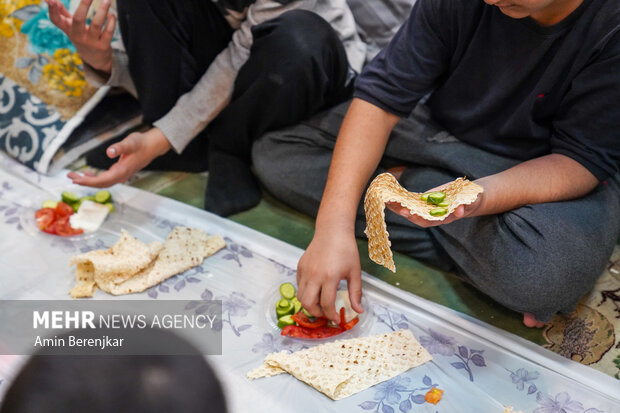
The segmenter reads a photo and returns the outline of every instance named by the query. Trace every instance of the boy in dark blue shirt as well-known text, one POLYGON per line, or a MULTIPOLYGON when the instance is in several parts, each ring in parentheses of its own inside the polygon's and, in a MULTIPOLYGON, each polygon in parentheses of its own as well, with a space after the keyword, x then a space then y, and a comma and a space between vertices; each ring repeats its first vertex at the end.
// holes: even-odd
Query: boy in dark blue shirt
POLYGON ((387 48, 364 70, 356 84, 356 97, 348 109, 331 159, 331 152, 345 107, 341 106, 303 125, 264 137, 254 148, 255 169, 266 187, 285 202, 317 216, 315 236, 298 266, 299 299, 312 314, 338 319, 333 303, 339 280, 347 279, 353 307, 360 312, 361 281, 355 234, 361 235, 365 224, 358 204, 372 175, 390 168, 408 190, 421 192, 466 175, 484 187, 484 192, 472 206, 461 206, 442 222, 429 222, 396 205, 388 205, 398 215, 386 214, 393 248, 453 272, 504 305, 523 314, 525 325, 540 327, 558 312, 572 312, 582 295, 588 291, 604 267, 616 241, 620 225, 619 157, 620 153, 620 3, 605 0, 418 0, 410 17, 387 48))

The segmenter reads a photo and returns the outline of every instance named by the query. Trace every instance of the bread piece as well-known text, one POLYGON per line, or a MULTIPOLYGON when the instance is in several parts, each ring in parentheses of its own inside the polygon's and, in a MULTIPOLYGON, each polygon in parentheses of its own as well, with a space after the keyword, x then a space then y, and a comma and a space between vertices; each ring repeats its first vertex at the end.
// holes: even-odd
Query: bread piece
POLYGON ((399 184, 394 176, 388 173, 382 173, 372 181, 365 195, 364 206, 367 224, 365 232, 368 238, 369 256, 373 261, 395 272, 390 240, 385 221, 385 202, 396 202, 408 209, 411 213, 430 221, 442 221, 452 213, 460 205, 468 205, 474 202, 483 189, 481 186, 464 178, 459 178, 443 187, 441 191, 446 194, 445 201, 449 202, 446 215, 434 216, 429 212, 438 206, 426 202, 421 199, 422 193, 409 192, 399 184))

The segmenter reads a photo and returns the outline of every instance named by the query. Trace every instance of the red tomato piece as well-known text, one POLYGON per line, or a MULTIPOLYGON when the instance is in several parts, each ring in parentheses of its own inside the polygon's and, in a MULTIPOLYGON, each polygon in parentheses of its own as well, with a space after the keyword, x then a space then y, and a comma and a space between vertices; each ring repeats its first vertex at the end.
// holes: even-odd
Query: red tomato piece
POLYGON ((313 321, 301 311, 292 316, 292 318, 298 325, 303 327, 312 329, 324 326, 327 324, 328 320, 324 317, 318 317, 313 321))
POLYGON ((54 235, 57 235, 56 230, 56 221, 53 221, 48 227, 42 230, 43 232, 54 235))
POLYGON ((71 216, 74 212, 73 208, 69 205, 63 202, 58 202, 58 203, 55 209, 56 211, 57 216, 62 217, 64 217, 71 216))
POLYGON ((38 228, 42 231, 46 231, 54 222, 56 218, 56 214, 54 209, 50 208, 41 208, 35 212, 35 217, 38 228))
POLYGON ((314 328, 312 329, 299 326, 290 325, 292 326, 287 326, 282 329, 281 335, 288 336, 296 338, 315 339, 325 338, 330 337, 341 333, 345 331, 337 327, 332 327, 326 326, 314 328))
POLYGON ((310 338, 316 339, 329 337, 334 336, 346 331, 338 327, 323 326, 325 327, 320 327, 308 330, 310 338))
POLYGON ((349 330, 353 328, 359 321, 359 319, 357 316, 350 321, 344 324, 343 328, 348 331, 349 330))
POLYGON ((70 236, 77 235, 83 233, 83 229, 75 229, 71 227, 68 216, 59 217, 56 221, 56 234, 62 236, 70 236))
POLYGON ((62 236, 69 236, 73 235, 72 230, 69 223, 69 218, 65 216, 66 217, 59 217, 56 221, 56 234, 62 236))
POLYGON ((340 318, 339 327, 343 329, 346 323, 345 312, 345 308, 343 307, 341 307, 339 313, 340 318))
POLYGON ((78 235, 83 233, 84 231, 84 230, 80 228, 78 229, 71 227, 72 231, 73 231, 73 235, 78 235))
POLYGON ((309 338, 309 331, 311 330, 302 327, 293 325, 289 325, 284 327, 281 332, 281 335, 286 336, 298 338, 309 338))

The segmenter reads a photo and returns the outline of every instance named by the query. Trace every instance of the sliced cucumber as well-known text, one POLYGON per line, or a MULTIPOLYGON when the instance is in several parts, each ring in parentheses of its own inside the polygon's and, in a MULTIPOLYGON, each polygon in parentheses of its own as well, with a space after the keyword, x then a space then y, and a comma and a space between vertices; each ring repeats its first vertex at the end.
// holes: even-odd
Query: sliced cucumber
POLYGON ((429 193, 425 193, 421 195, 421 200, 425 202, 428 202, 429 193))
POLYGON ((433 216, 441 216, 446 214, 447 213, 447 209, 442 207, 439 207, 437 208, 432 209, 428 212, 433 216))
POLYGON ((64 202, 70 205, 74 204, 80 200, 80 197, 72 192, 64 191, 61 195, 62 202, 64 202))
POLYGON ((109 213, 111 213, 115 212, 115 208, 113 203, 111 202, 106 202, 108 203, 103 204, 108 207, 109 211, 109 213))
POLYGON ((80 201, 83 202, 83 201, 88 200, 95 202, 95 197, 93 196, 84 196, 80 198, 80 201))
POLYGON ((446 208, 449 207, 450 203, 451 202, 445 201, 441 202, 437 204, 438 207, 442 207, 446 208))
POLYGON ((102 190, 95 193, 94 198, 95 202, 103 204, 110 202, 111 198, 111 196, 110 192, 106 190, 102 190))
POLYGON ((74 211, 74 212, 78 212, 79 209, 82 203, 81 199, 80 201, 76 202, 72 204, 70 204, 74 211))
POLYGON ((295 323, 295 321, 293 320, 291 315, 285 315, 279 318, 278 317, 278 322, 277 324, 280 329, 282 329, 287 326, 296 324, 295 323))
POLYGON ((314 317, 304 308, 303 307, 301 311, 306 315, 306 316, 310 318, 310 317, 314 317))
POLYGON ((292 302, 294 306, 294 314, 295 314, 302 310, 302 305, 300 301, 295 297, 291 300, 291 304, 292 302))
POLYGON ((446 196, 445 192, 437 191, 429 193, 428 198, 428 202, 437 205, 442 202, 443 202, 446 196))
POLYGON ((42 208, 50 208, 55 209, 58 203, 59 202, 52 200, 47 200, 42 203, 42 208))
POLYGON ((283 316, 286 315, 292 315, 294 311, 294 304, 288 301, 289 300, 281 299, 276 306, 276 314, 278 319, 283 316), (282 302, 286 302, 286 304, 282 305, 280 305, 284 303, 282 302))
POLYGON ((279 318, 286 315, 292 315, 294 312, 294 306, 292 305, 289 307, 284 309, 280 308, 276 308, 276 314, 277 318, 279 318))
POLYGON ((279 290, 282 297, 288 300, 292 300, 296 295, 296 291, 295 288, 292 283, 288 282, 280 285, 279 290))

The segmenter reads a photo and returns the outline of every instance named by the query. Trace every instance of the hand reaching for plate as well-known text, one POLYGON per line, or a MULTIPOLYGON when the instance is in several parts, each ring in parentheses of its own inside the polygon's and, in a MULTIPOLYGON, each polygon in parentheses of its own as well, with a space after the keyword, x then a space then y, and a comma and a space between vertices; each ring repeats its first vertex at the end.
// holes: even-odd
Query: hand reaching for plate
POLYGON ((152 160, 168 151, 171 147, 169 142, 163 134, 158 128, 154 128, 144 133, 137 132, 129 135, 121 141, 108 147, 106 152, 109 158, 114 158, 119 157, 118 161, 110 167, 110 169, 97 175, 87 174, 81 175, 75 172, 70 172, 67 176, 72 180, 74 184, 100 188, 112 186, 117 183, 121 183, 126 181, 139 171, 148 165, 152 160))
POLYGON ((314 317, 323 316, 337 323, 339 322, 339 314, 335 306, 338 287, 341 280, 346 280, 352 307, 357 313, 363 313, 361 302, 362 291, 361 280, 361 268, 358 250, 354 234, 335 227, 328 227, 326 233, 317 228, 312 241, 298 263, 297 274, 298 291, 297 296, 304 308, 314 317))
POLYGON ((63 5, 60 0, 46 0, 49 7, 50 20, 66 34, 74 45, 82 60, 93 68, 110 75, 112 66, 112 52, 111 43, 116 23, 116 15, 109 14, 110 0, 102 0, 90 24, 86 25, 87 15, 93 0, 82 0, 73 16, 63 5))

